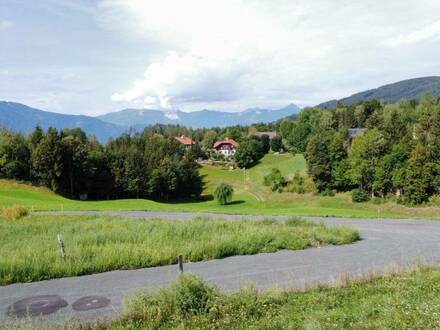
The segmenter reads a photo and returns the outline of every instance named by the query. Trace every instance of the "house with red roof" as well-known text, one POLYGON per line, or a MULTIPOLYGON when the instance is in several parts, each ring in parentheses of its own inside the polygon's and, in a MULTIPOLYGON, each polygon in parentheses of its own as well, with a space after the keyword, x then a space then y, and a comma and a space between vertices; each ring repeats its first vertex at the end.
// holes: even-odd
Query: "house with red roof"
POLYGON ((222 154, 227 158, 228 158, 234 155, 239 144, 235 141, 231 139, 226 138, 225 140, 215 142, 213 148, 214 149, 216 153, 222 154))
POLYGON ((195 142, 190 138, 183 135, 181 136, 175 137, 175 139, 188 148, 195 144, 195 142))

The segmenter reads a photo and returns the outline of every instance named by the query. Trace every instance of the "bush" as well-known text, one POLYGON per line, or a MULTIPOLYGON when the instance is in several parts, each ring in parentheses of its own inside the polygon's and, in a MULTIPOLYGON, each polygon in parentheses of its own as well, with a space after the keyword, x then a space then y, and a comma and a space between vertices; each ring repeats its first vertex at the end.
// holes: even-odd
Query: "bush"
POLYGON ((0 217, 10 221, 17 220, 29 214, 29 212, 26 208, 19 206, 10 206, 12 207, 8 207, 0 209, 0 217))
POLYGON ((192 275, 182 275, 173 287, 175 291, 178 310, 180 314, 185 316, 202 314, 208 311, 209 304, 216 296, 216 292, 214 288, 210 287, 199 277, 192 275))
POLYGON ((216 200, 217 200, 219 204, 224 205, 228 204, 232 199, 233 192, 233 188, 232 186, 227 184, 221 183, 216 189, 214 192, 214 196, 216 200))
POLYGON ((272 167, 271 173, 265 176, 264 179, 264 185, 270 187, 272 191, 276 191, 281 192, 283 187, 286 185, 286 180, 282 175, 279 169, 273 168, 272 167))
POLYGON ((356 189, 352 191, 352 201, 356 203, 360 203, 369 201, 369 195, 368 193, 364 191, 359 189, 356 189))
POLYGON ((123 321, 125 320, 140 324, 147 324, 149 329, 157 329, 173 320, 177 320, 181 321, 195 315, 207 313, 209 307, 219 295, 217 289, 208 285, 200 278, 194 275, 183 275, 169 288, 165 288, 149 294, 145 294, 140 292, 132 300, 128 301, 127 310, 124 316, 123 321))
POLYGON ((332 190, 328 188, 324 190, 319 194, 322 196, 327 196, 331 197, 335 196, 335 192, 332 190))
POLYGON ((224 155, 220 153, 214 152, 210 154, 210 158, 217 161, 225 161, 226 159, 224 155))
POLYGON ((306 176, 301 176, 299 172, 296 172, 291 182, 289 182, 287 189, 289 192, 294 193, 302 194, 307 193, 312 193, 316 191, 316 187, 313 181, 310 177, 306 176))
POLYGON ((277 152, 283 151, 282 150, 282 141, 281 137, 277 136, 275 136, 271 141, 271 147, 272 151, 277 152))

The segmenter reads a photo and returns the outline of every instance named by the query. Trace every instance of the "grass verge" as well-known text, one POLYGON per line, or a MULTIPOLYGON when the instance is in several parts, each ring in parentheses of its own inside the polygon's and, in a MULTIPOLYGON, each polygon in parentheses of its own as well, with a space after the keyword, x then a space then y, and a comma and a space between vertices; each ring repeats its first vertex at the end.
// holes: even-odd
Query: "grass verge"
POLYGON ((368 280, 352 282, 343 287, 315 289, 300 293, 296 292, 260 293, 252 288, 246 288, 232 294, 224 294, 196 277, 189 275, 181 276, 173 286, 149 294, 139 293, 135 298, 128 302, 125 314, 121 319, 112 323, 99 325, 97 329, 260 329, 438 329, 440 325, 440 269, 420 269, 413 272, 375 278, 368 280))
POLYGON ((219 258, 235 255, 246 255, 264 252, 273 252, 283 249, 301 249, 329 244, 347 244, 359 239, 359 233, 350 227, 329 227, 293 218, 283 223, 268 220, 262 221, 235 221, 196 219, 187 221, 157 220, 140 220, 95 216, 33 215, 14 222, 0 220, 0 245, 2 256, 0 260, 0 285, 21 282, 29 282, 62 277, 96 273, 119 269, 132 269, 174 264, 178 255, 183 255, 186 260, 197 261, 219 258), (57 234, 61 234, 65 240, 66 258, 61 259, 58 247, 57 234))

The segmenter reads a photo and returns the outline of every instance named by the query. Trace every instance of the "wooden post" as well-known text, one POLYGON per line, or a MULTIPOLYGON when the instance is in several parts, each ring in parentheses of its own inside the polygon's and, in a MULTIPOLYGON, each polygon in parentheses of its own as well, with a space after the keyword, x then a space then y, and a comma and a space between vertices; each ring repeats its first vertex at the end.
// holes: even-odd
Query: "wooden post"
POLYGON ((179 270, 182 274, 183 272, 183 256, 181 255, 178 256, 178 262, 179 270))
POLYGON ((62 258, 64 259, 65 257, 65 253, 64 242, 61 235, 59 234, 58 233, 57 238, 60 248, 60 253, 62 258))

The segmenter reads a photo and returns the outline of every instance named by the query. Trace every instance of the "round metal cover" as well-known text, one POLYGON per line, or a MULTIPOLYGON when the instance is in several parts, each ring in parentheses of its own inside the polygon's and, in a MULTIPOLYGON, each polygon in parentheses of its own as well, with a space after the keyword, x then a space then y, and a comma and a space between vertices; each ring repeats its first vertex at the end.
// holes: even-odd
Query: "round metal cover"
POLYGON ((55 312, 64 307, 68 306, 68 303, 58 295, 41 295, 39 296, 27 297, 16 302, 8 308, 8 315, 17 317, 32 316, 46 315, 51 314, 55 312))
POLYGON ((102 296, 87 296, 79 299, 72 304, 72 308, 76 311, 84 311, 102 308, 108 306, 110 303, 110 299, 107 298, 102 296))

